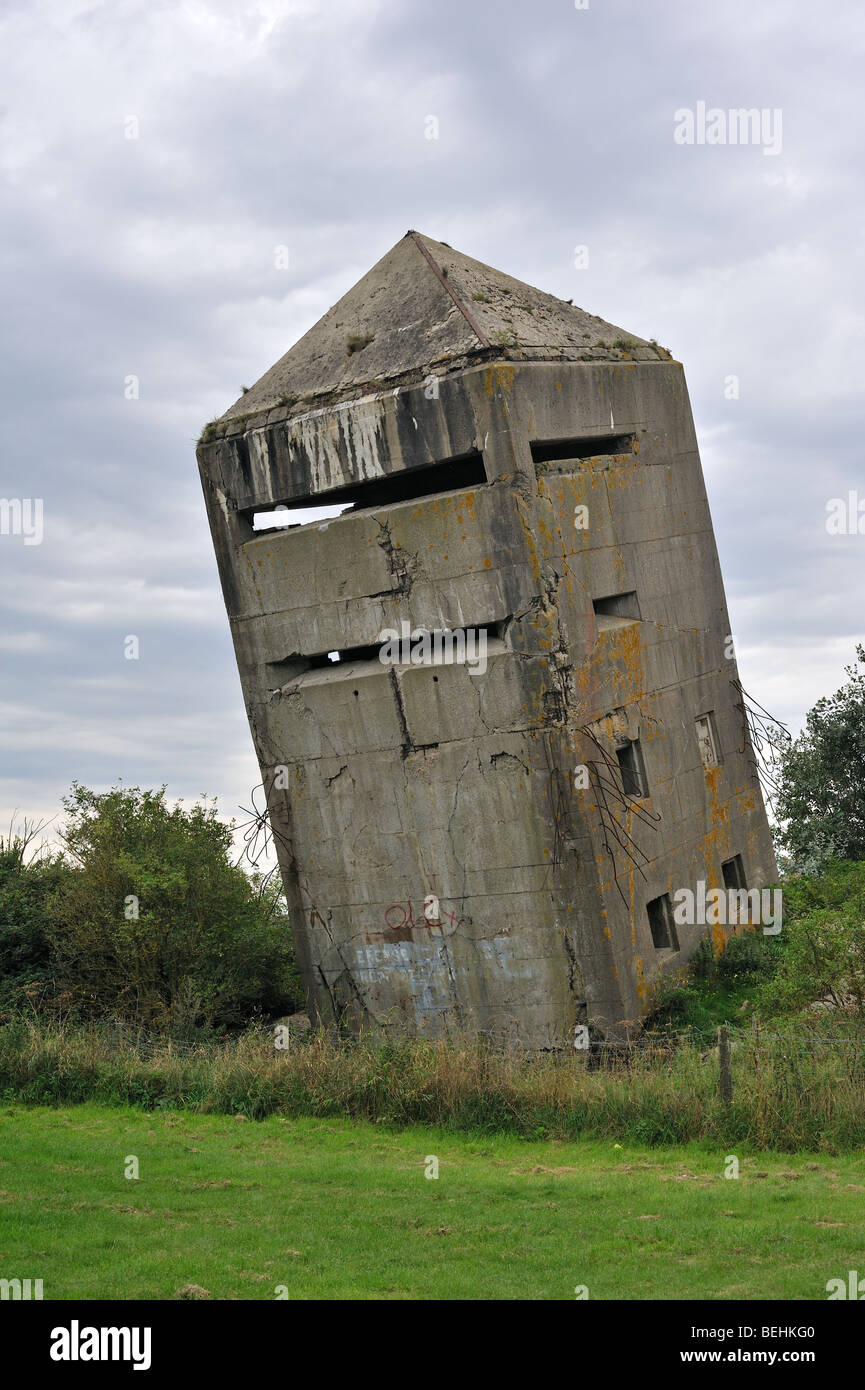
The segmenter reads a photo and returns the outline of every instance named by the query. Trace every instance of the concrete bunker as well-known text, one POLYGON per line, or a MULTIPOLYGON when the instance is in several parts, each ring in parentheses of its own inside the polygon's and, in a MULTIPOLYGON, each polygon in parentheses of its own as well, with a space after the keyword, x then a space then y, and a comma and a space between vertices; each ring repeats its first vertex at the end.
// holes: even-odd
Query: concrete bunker
POLYGON ((373 1026, 432 1037, 469 1029, 535 1049, 569 1047, 581 1023, 611 1035, 637 1026, 661 974, 684 963, 707 931, 706 924, 675 924, 671 904, 679 887, 758 885, 776 873, 770 838, 728 642, 726 605, 682 366, 659 347, 411 231, 201 437, 199 465, 240 674, 312 1015, 351 1030, 373 1026))

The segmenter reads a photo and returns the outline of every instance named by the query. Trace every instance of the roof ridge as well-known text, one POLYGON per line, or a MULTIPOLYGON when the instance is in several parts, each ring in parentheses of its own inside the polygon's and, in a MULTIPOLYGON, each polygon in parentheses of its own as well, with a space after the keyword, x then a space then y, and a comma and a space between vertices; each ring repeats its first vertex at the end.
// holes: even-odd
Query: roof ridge
POLYGON ((428 375, 460 372, 479 361, 499 357, 510 360, 570 362, 660 360, 668 356, 663 349, 442 242, 411 229, 347 291, 219 419, 245 421, 261 410, 291 412, 325 396, 331 401, 353 398, 359 389, 382 390, 387 382, 412 382, 428 375))
POLYGON ((492 344, 477 322, 466 305, 450 284, 448 279, 417 231, 410 229, 405 235, 410 238, 421 253, 440 283, 461 313, 471 329, 483 347, 491 348, 492 344))

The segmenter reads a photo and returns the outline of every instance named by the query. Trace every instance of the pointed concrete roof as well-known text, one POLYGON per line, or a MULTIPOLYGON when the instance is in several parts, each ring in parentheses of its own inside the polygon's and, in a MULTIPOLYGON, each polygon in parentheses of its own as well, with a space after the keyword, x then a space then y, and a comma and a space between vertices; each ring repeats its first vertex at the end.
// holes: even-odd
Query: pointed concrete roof
POLYGON ((619 359, 668 360, 667 352, 563 300, 539 290, 414 231, 410 231, 223 415, 223 422, 280 407, 288 414, 308 408, 320 398, 339 399, 421 378, 432 370, 439 374, 493 358, 516 360, 612 360, 619 359))

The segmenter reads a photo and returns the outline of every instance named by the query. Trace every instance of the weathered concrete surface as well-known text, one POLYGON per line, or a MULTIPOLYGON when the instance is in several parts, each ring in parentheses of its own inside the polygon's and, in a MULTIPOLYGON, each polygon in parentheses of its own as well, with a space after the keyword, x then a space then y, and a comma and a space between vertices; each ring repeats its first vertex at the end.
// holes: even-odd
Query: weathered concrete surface
POLYGON ((584 360, 616 358, 624 348, 634 357, 652 360, 665 357, 664 351, 590 314, 416 232, 410 232, 221 417, 227 423, 275 409, 284 413, 287 402, 300 415, 319 395, 342 400, 368 386, 453 367, 477 357, 500 355, 503 348, 518 349, 526 357, 584 360))
POLYGON ((199 460, 228 612, 312 1012, 355 1028, 373 1023, 436 1036, 454 1028, 483 1029, 535 1048, 567 1046, 579 1021, 610 1031, 641 1018, 661 971, 683 964, 707 929, 679 926, 678 950, 655 949, 645 903, 680 887, 721 886, 721 863, 739 854, 755 887, 776 873, 764 810, 726 646, 729 624, 683 371, 668 356, 613 327, 411 233, 201 439, 199 460), (483 675, 460 665, 384 666, 370 650, 403 620, 416 629, 488 628, 489 658, 483 675), (334 520, 263 533, 252 531, 251 510, 338 496, 346 488, 355 508, 334 520), (381 500, 385 481, 453 458, 472 480, 398 501, 381 500), (648 795, 624 797, 614 750, 638 737, 648 795), (711 710, 721 759, 704 768, 693 721, 711 710), (639 617, 595 612, 595 600, 634 593, 639 617), (374 391, 359 360, 379 345, 369 362, 383 383, 374 391), (374 335, 366 348, 349 350, 350 333, 374 335), (423 903, 436 896, 440 917, 428 922, 423 903), (347 654, 337 666, 319 664, 330 650, 347 654), (574 774, 590 767, 588 787, 574 774))

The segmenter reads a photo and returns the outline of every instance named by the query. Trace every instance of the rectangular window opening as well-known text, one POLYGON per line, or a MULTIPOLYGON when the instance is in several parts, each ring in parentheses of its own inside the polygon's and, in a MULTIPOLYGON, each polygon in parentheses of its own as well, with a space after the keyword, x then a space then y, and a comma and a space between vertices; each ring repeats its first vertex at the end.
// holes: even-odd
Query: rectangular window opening
POLYGON ((564 439, 532 441, 530 445, 533 462, 536 466, 561 461, 576 461, 596 457, 602 457, 632 453, 635 440, 634 433, 627 433, 564 438, 564 439))
POLYGON ((634 739, 616 748, 616 754, 621 774, 625 798, 641 799, 647 796, 648 792, 644 764, 639 739, 634 739))
POLYGON ((377 659, 380 649, 380 644, 374 644, 322 653, 318 653, 308 658, 307 669, 319 669, 332 667, 337 665, 377 659))
POLYGON ((680 949, 674 921, 670 895, 666 893, 648 902, 646 908, 654 949, 676 951, 680 949))
POLYGON ((596 615, 608 616, 636 620, 640 620, 640 611, 636 591, 630 591, 599 598, 593 600, 593 607, 596 615))
POLYGON ((420 667, 437 667, 443 665, 467 665, 471 668, 484 655, 480 647, 501 651, 504 647, 503 634, 511 619, 507 618, 496 622, 453 629, 410 628, 395 639, 390 638, 377 643, 305 655, 295 654, 283 661, 268 664, 271 675, 281 685, 318 671, 353 667, 359 663, 379 662, 383 668, 392 665, 408 665, 420 667), (425 647, 422 640, 425 633, 431 641, 425 647), (387 648, 391 649, 382 662, 381 653, 387 648))
POLYGON ((718 747, 718 742, 715 725, 714 715, 711 711, 695 719, 695 726, 702 764, 706 768, 717 766, 720 762, 718 747))
POLYGON ((724 887, 729 890, 747 890, 747 884, 741 855, 737 855, 721 864, 724 887))
POLYGON ((290 507, 286 504, 280 504, 271 509, 252 512, 251 517, 253 528, 257 533, 269 531, 290 529, 316 521, 334 519, 350 509, 350 504, 338 504, 326 506, 305 506, 297 508, 290 507))
POLYGON ((291 528, 357 510, 380 507, 486 485, 487 481, 482 454, 477 450, 460 456, 423 466, 400 470, 382 477, 368 479, 337 488, 260 507, 247 508, 242 513, 256 531, 291 528))

